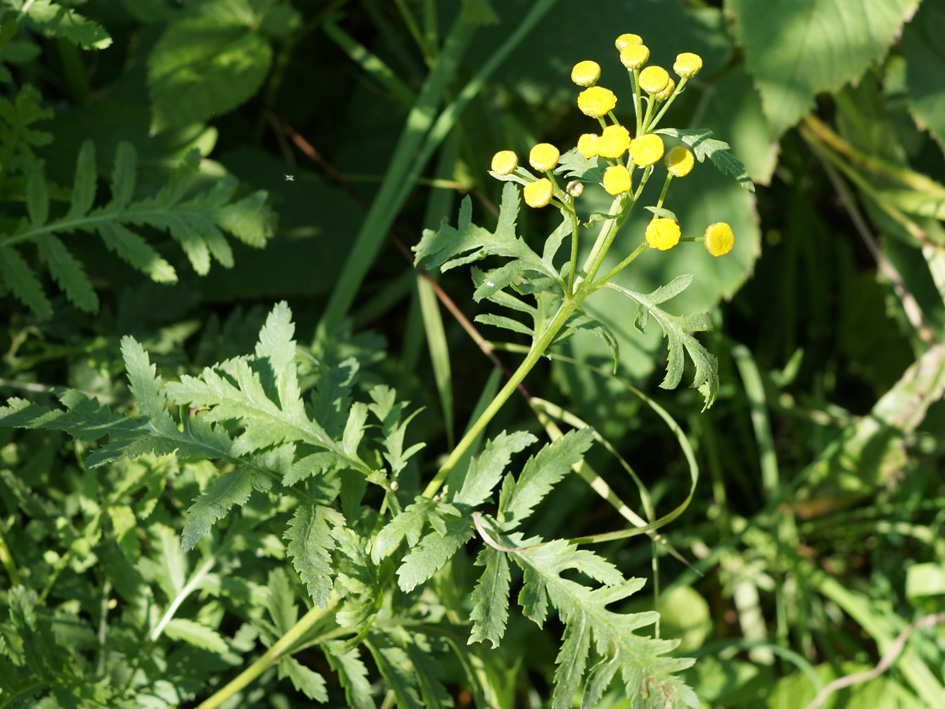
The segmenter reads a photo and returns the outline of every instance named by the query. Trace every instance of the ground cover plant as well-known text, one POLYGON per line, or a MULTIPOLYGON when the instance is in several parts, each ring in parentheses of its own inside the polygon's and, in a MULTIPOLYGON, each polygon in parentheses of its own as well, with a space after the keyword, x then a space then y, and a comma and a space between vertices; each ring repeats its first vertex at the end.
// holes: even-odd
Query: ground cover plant
POLYGON ((0 1, 0 305, 5 313, 0 410, 0 707, 685 707, 945 706, 945 563, 942 473, 945 171, 945 5, 939 0, 856 0, 850 3, 650 2, 632 3, 241 0, 0 1))

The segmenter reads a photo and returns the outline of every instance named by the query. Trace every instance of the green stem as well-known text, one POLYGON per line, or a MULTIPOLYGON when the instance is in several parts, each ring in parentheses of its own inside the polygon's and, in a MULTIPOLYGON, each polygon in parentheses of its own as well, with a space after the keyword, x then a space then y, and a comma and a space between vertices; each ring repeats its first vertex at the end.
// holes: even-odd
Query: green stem
POLYGON ((574 298, 565 301, 542 334, 534 341, 525 358, 493 400, 469 429, 423 492, 423 496, 429 498, 434 496, 450 473, 469 448, 544 354, 560 330, 590 292, 580 284, 574 298))
POLYGON ((577 215, 572 204, 569 213, 571 224, 571 245, 570 268, 568 276, 568 292, 569 296, 574 294, 574 278, 577 267, 578 252, 579 242, 578 244, 579 227, 577 215))
POLYGON ((213 709, 250 684, 266 671, 277 664, 285 656, 290 655, 294 645, 323 617, 337 604, 338 598, 334 597, 325 608, 313 607, 288 631, 272 645, 266 653, 233 680, 205 701, 198 705, 196 709, 213 709))
POLYGON ((595 282, 595 287, 601 287, 608 282, 641 254, 649 248, 648 242, 643 241, 634 251, 619 264, 613 268, 604 276, 595 282))
POLYGON ((0 563, 2 563, 10 579, 10 588, 21 585, 21 579, 15 561, 3 535, 2 530, 0 530, 0 563))
POLYGON ((648 125, 647 130, 655 128, 659 123, 663 116, 679 94, 681 93, 688 79, 686 78, 682 78, 674 91, 661 108, 659 112, 648 125))

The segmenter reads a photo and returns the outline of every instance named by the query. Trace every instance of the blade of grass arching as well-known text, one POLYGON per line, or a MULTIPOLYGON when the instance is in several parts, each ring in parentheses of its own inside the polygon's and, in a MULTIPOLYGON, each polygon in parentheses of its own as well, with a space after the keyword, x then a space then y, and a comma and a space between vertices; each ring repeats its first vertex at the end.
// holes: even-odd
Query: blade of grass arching
MULTIPOLYGON (((449 449, 453 448, 455 443, 454 432, 454 413, 451 369, 448 345, 437 297, 430 279, 418 272, 415 279, 426 339, 434 372, 434 379, 440 399, 449 449)), ((424 220, 424 224, 436 224, 452 211, 454 191, 434 188, 430 193, 424 220)), ((440 151, 435 176, 442 178, 452 177, 459 155, 459 139, 453 134, 445 140, 440 151)))
POLYGON ((427 65, 430 66, 434 63, 435 55, 435 48, 428 45, 425 37, 421 32, 411 11, 404 0, 394 0, 395 5, 412 38, 421 52, 427 65))
POLYGON ((457 19, 446 39, 440 58, 424 83, 421 92, 409 114, 379 191, 358 233, 355 244, 348 257, 317 328, 315 341, 319 341, 337 329, 355 298, 377 253, 426 160, 418 165, 417 150, 434 120, 437 108, 475 31, 474 27, 457 19), (407 174, 413 174, 412 181, 407 174))
POLYGON ((442 140, 452 131, 459 117, 470 101, 477 95, 493 72, 498 69, 508 56, 552 7, 556 4, 558 0, 538 0, 512 33, 492 55, 459 93, 455 99, 444 109, 427 136, 402 191, 398 198, 404 200, 411 187, 419 177, 423 167, 442 140))
POLYGON ((452 379, 449 351, 437 298, 431 285, 428 280, 418 275, 416 279, 419 301, 437 389, 441 402, 449 449, 454 447, 452 379))
POLYGON ((416 95, 383 61, 338 26, 332 16, 325 20, 323 27, 326 35, 369 75, 390 92, 395 98, 408 105, 413 105, 416 100, 416 95))
MULTIPOLYGON (((627 534, 620 532, 609 534, 592 535, 571 539, 575 543, 598 543, 640 534, 648 534, 655 544, 659 544, 671 555, 685 565, 691 565, 656 529, 666 523, 663 518, 649 523, 637 514, 627 505, 585 460, 572 467, 590 486, 597 494, 614 507, 617 512, 636 527, 627 534)), ((654 514, 650 500, 648 491, 632 469, 606 439, 584 421, 555 405, 542 399, 533 397, 528 402, 553 442, 565 435, 550 417, 558 418, 574 428, 591 428, 595 439, 617 458, 635 481, 640 490, 641 498, 646 500, 645 505, 647 517, 652 520, 654 514)))
MULTIPOLYGON (((781 492, 780 476, 767 407, 765 391, 761 376, 753 357, 747 348, 740 344, 732 347, 731 352, 742 379, 749 404, 752 424, 758 449, 765 496, 768 500, 779 498, 781 492)), ((783 575, 775 569, 776 625, 776 638, 783 647, 788 645, 789 624, 783 575)), ((776 525, 776 544, 780 548, 783 544, 795 549, 797 542, 796 526, 790 514, 782 514, 776 525)), ((800 627, 807 627, 806 618, 801 618, 800 627)), ((804 579, 797 579, 801 591, 804 579)), ((795 604, 799 609, 805 604, 795 604)))

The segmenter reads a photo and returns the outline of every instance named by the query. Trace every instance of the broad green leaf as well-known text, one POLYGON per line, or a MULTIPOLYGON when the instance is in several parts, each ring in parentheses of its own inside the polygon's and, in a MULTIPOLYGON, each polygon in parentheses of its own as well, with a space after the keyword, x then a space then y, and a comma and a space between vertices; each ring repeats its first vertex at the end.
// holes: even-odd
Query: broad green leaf
POLYGON ((519 452, 538 440, 531 434, 520 430, 508 435, 504 430, 486 443, 484 451, 471 461, 460 489, 450 500, 453 504, 464 504, 474 508, 485 502, 498 482, 514 454, 519 452))
POLYGON ((527 461, 517 481, 508 475, 501 491, 499 506, 500 517, 508 523, 510 528, 515 528, 532 513, 533 509, 551 490, 570 469, 579 462, 593 442, 593 431, 588 428, 571 431, 552 443, 546 445, 534 456, 527 461))
POLYGON ((935 2, 923 2, 912 21, 905 27, 902 43, 907 60, 907 80, 909 110, 920 127, 930 132, 941 148, 945 152, 945 89, 942 85, 941 78, 945 72, 945 58, 941 50, 941 35, 939 31, 945 21, 945 7, 935 2))
POLYGON ((331 550, 335 547, 329 528, 329 522, 334 526, 344 526, 344 517, 334 509, 320 505, 302 504, 297 507, 283 537, 288 540, 287 553, 293 559, 293 564, 301 579, 305 583, 316 606, 323 608, 327 606, 333 585, 333 570, 331 564, 331 550))
POLYGON ((675 388, 680 383, 685 365, 685 353, 696 367, 691 386, 702 392, 705 402, 704 410, 711 406, 718 392, 718 360, 711 354, 689 333, 693 331, 707 331, 712 329, 711 320, 706 312, 682 317, 671 315, 656 305, 682 290, 692 281, 692 276, 681 276, 668 285, 648 295, 635 292, 612 283, 608 285, 637 303, 638 307, 634 322, 639 324, 641 331, 645 328, 650 314, 659 323, 668 342, 668 358, 666 375, 660 386, 666 389, 675 388))
POLYGON ((2 275, 4 285, 42 319, 49 319, 52 315, 52 305, 44 293, 41 284, 34 274, 30 266, 15 248, 0 243, 0 275, 2 275))
POLYGON ((159 132, 169 128, 202 122, 233 110, 257 93, 270 67, 273 52, 267 41, 250 27, 222 18, 186 18, 170 25, 150 53, 148 64, 148 84, 152 107, 152 131, 159 132))
POLYGON ((80 309, 87 312, 97 312, 99 304, 99 300, 81 263, 70 253, 61 240, 51 234, 42 234, 36 241, 41 258, 48 266, 51 274, 70 301, 80 309))
POLYGON ((400 588, 407 593, 433 576, 474 534, 471 520, 448 516, 443 519, 446 529, 442 532, 435 530, 427 534, 405 557, 397 573, 400 588))
POLYGON ((173 639, 181 640, 195 647, 219 654, 227 652, 228 646, 223 637, 216 631, 200 623, 184 618, 172 618, 164 628, 164 634, 173 639))
POLYGON ((901 30, 903 23, 918 8, 919 0, 797 0, 790 2, 760 3, 753 0, 727 0, 726 7, 734 15, 737 39, 745 51, 746 66, 761 96, 763 107, 774 137, 778 138, 811 110, 816 94, 836 90, 847 83, 857 81, 866 69, 883 58, 901 30))
POLYGON ((491 641, 493 648, 497 647, 503 638, 508 617, 510 575, 509 566, 506 554, 486 546, 480 553, 476 561, 477 565, 486 567, 470 597, 474 607, 469 617, 473 622, 468 644, 485 640, 491 641))

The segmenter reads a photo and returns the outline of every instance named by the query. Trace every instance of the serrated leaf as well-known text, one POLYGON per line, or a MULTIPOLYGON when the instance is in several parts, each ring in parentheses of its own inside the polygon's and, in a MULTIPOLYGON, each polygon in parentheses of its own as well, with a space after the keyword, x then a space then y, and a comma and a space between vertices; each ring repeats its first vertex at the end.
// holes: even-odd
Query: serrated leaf
POLYGON ((117 210, 124 209, 133 199, 136 181, 136 169, 137 157, 133 146, 128 141, 120 141, 117 146, 113 168, 111 185, 112 197, 111 205, 117 210))
POLYGON ((371 549, 371 559, 376 564, 394 552, 405 538, 409 546, 414 547, 418 542, 428 517, 436 504, 433 500, 426 498, 419 498, 416 502, 407 507, 399 514, 392 518, 390 522, 384 526, 374 539, 371 549))
POLYGON ((334 509, 319 505, 309 504, 301 504, 296 509, 283 536, 288 541, 287 552, 293 561, 293 565, 309 592, 316 606, 322 608, 327 606, 333 586, 333 572, 331 564, 331 551, 335 545, 329 527, 329 520, 333 526, 344 526, 344 517, 334 509))
MULTIPOLYGON (((645 678, 652 696, 674 695, 678 706, 698 707, 698 698, 676 673, 692 665, 691 659, 665 657, 678 643, 637 635, 635 631, 653 623, 659 615, 655 612, 619 613, 608 610, 608 606, 621 601, 641 589, 644 583, 642 579, 625 580, 616 567, 590 551, 582 550, 564 540, 556 540, 543 545, 539 538, 525 539, 519 534, 504 535, 491 521, 485 520, 487 531, 500 544, 516 551, 506 552, 524 572, 523 587, 519 597, 526 615, 540 622, 544 619, 548 604, 554 607, 565 626, 564 639, 558 655, 552 704, 553 709, 570 709, 575 695, 580 693, 591 652, 617 667, 627 698, 637 698, 645 678), (563 572, 577 571, 604 585, 590 586, 562 576, 563 572)), ((601 673, 592 671, 589 679, 593 693, 600 691, 601 673)))
POLYGON ((172 639, 181 640, 195 647, 219 654, 227 652, 228 646, 223 637, 216 631, 200 623, 184 618, 172 618, 164 628, 164 634, 172 639))
POLYGON ((85 271, 81 264, 68 250, 57 237, 49 233, 40 235, 36 241, 40 256, 47 265, 51 274, 70 301, 80 309, 86 312, 97 312, 99 304, 99 300, 85 271))
POLYGON ((21 20, 46 37, 63 37, 85 49, 105 49, 113 43, 108 33, 98 24, 82 16, 73 10, 51 0, 36 0, 28 3, 19 2, 20 8, 27 10, 21 20))
POLYGON ((511 258, 520 272, 533 271, 557 281, 557 272, 553 265, 544 261, 515 233, 516 221, 520 205, 520 191, 513 184, 506 184, 503 189, 498 222, 495 231, 491 232, 471 223, 472 208, 470 198, 466 197, 461 204, 457 228, 445 223, 435 232, 426 230, 419 244, 414 247, 415 265, 425 261, 429 268, 437 268, 444 271, 479 260, 488 256, 497 256, 511 258))
POLYGON ((140 236, 118 222, 102 222, 98 227, 98 233, 109 250, 113 252, 120 258, 158 283, 176 283, 178 278, 174 267, 169 263, 152 247, 140 236))
POLYGON ((587 158, 576 148, 572 148, 560 156, 559 161, 553 172, 562 175, 566 178, 589 184, 601 184, 603 177, 603 171, 599 167, 597 158, 587 158))
POLYGON ((433 576, 474 534, 471 520, 449 516, 442 519, 445 527, 442 531, 435 530, 428 534, 405 556, 401 565, 397 572, 400 588, 407 593, 433 576))
POLYGON ((71 203, 65 219, 70 220, 85 216, 93 206, 96 190, 97 176, 94 143, 90 140, 85 140, 82 145, 77 160, 71 203))
POLYGON ((486 501, 508 465, 512 456, 538 440, 532 434, 522 431, 518 431, 508 434, 504 431, 487 441, 483 452, 471 461, 459 491, 449 499, 453 504, 463 504, 474 508, 486 501))
POLYGON ((533 329, 514 319, 504 316, 486 313, 475 316, 475 322, 505 329, 532 337, 534 333, 533 329))
POLYGON ((356 648, 348 650, 342 653, 336 651, 340 645, 328 644, 329 652, 325 653, 329 664, 338 674, 339 680, 344 688, 348 706, 354 709, 376 709, 372 696, 371 685, 367 678, 368 674, 367 668, 362 661, 356 648))
POLYGON ((177 426, 166 409, 166 396, 163 390, 163 384, 143 347, 132 336, 124 336, 121 342, 121 350, 132 393, 135 398, 136 405, 144 420, 156 430, 164 433, 177 432, 177 426))
POLYGON ((282 568, 276 568, 269 572, 266 590, 266 608, 277 632, 284 635, 295 625, 298 619, 298 609, 295 596, 286 571, 282 568))
POLYGON ((152 129, 157 132, 170 128, 203 122, 213 117, 227 113, 251 98, 259 90, 271 64, 272 50, 267 41, 252 28, 225 18, 189 18, 170 24, 149 55, 148 68, 148 85, 152 106, 152 129))
POLYGON ((693 331, 707 331, 712 329, 711 320, 705 312, 682 317, 669 314, 655 305, 682 291, 691 281, 692 276, 681 276, 649 295, 640 294, 613 283, 606 284, 611 288, 630 298, 638 304, 637 319, 641 328, 645 327, 649 315, 653 316, 659 323, 668 342, 668 356, 666 376, 660 386, 666 389, 675 388, 680 383, 685 365, 685 352, 696 366, 691 386, 698 389, 704 396, 704 410, 711 406, 718 392, 718 361, 688 332, 693 331))
POLYGON ((49 197, 45 177, 42 171, 37 169, 30 173, 27 185, 27 210, 32 228, 39 228, 46 224, 49 214, 49 197))
MULTIPOLYGON (((702 164, 707 157, 723 174, 731 174, 740 185, 750 192, 755 193, 754 185, 743 163, 739 160, 729 151, 731 146, 726 142, 710 138, 712 131, 707 129, 698 129, 684 130, 671 128, 659 129, 655 132, 675 137, 683 142, 691 148, 695 157, 702 164)), ((654 209, 647 207, 650 211, 654 209)))
POLYGON ((499 512, 501 518, 513 528, 517 526, 530 515, 535 507, 573 466, 580 462, 584 454, 593 442, 593 432, 590 428, 572 430, 554 442, 547 444, 534 456, 527 461, 520 476, 514 484, 504 485, 500 495, 499 512))
POLYGON ((17 250, 10 246, 0 245, 0 274, 2 274, 4 285, 8 288, 40 318, 47 319, 52 316, 52 305, 45 295, 41 285, 30 267, 17 250))
POLYGON ((490 547, 485 547, 478 555, 476 565, 486 567, 471 595, 473 606, 470 616, 473 623, 467 644, 484 640, 490 640, 493 648, 498 647, 504 635, 508 617, 510 574, 507 556, 490 547))
POLYGON ((184 550, 190 550, 194 548, 201 537, 209 532, 214 523, 226 516, 234 505, 242 506, 247 502, 253 490, 256 472, 247 467, 241 467, 223 474, 211 483, 196 500, 188 510, 182 536, 181 543, 184 550))
POLYGON ((287 674, 295 688, 309 698, 322 703, 327 702, 329 698, 325 681, 321 675, 303 665, 293 658, 289 657, 281 660, 279 664, 280 672, 287 674))
POLYGON ((728 0, 725 7, 736 17, 735 28, 739 43, 744 47, 746 66, 761 96, 764 110, 774 138, 778 138, 810 110, 817 94, 838 89, 846 83, 856 81, 870 65, 880 62, 899 33, 903 23, 916 9, 920 0, 800 0, 795 2, 761 3, 750 0, 728 0))
POLYGON ((424 709, 416 690, 416 677, 408 657, 404 650, 393 645, 389 639, 383 636, 372 634, 366 644, 374 658, 376 664, 389 689, 394 695, 397 706, 403 709, 424 709))

